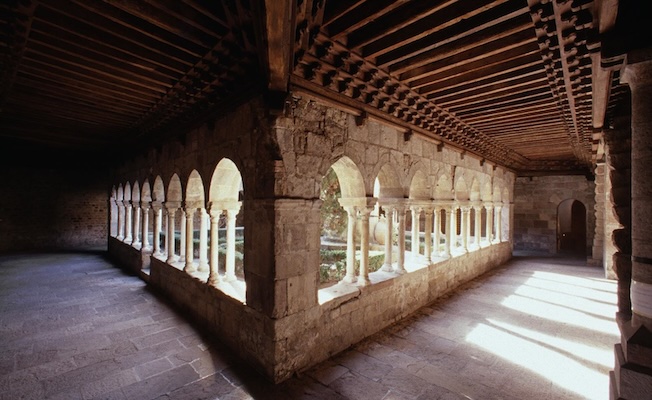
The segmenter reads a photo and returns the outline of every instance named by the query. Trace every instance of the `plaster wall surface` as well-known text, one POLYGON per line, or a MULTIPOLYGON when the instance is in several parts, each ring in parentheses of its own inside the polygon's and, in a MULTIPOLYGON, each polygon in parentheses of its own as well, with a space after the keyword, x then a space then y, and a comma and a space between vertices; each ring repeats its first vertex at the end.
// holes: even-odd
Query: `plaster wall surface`
POLYGON ((587 180, 584 176, 546 176, 544 177, 520 177, 516 179, 514 187, 514 249, 543 252, 554 255, 557 251, 557 217, 558 207, 561 202, 568 199, 574 199, 583 203, 587 211, 587 255, 591 255, 590 247, 592 247, 595 229, 595 183, 587 180))

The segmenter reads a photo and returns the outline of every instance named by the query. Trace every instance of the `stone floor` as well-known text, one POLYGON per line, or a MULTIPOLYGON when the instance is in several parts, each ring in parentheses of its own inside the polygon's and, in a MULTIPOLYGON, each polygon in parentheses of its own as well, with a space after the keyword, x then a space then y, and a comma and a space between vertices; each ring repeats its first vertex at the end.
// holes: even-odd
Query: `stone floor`
POLYGON ((615 282, 601 279, 601 269, 585 266, 581 261, 556 258, 519 257, 493 272, 461 288, 453 294, 303 374, 275 387, 235 360, 230 351, 197 330, 137 278, 125 274, 98 254, 48 254, 0 257, 0 399, 366 399, 608 399, 608 372, 613 366, 612 349, 619 336, 613 317, 615 310, 615 282))

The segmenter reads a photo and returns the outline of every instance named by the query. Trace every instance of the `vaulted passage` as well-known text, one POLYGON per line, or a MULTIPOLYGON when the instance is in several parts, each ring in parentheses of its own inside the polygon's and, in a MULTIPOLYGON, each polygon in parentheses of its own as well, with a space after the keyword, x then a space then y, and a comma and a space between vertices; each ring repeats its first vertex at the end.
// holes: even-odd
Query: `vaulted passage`
POLYGON ((175 311, 167 301, 153 294, 139 278, 128 275, 99 255, 78 252, 15 257, 0 256, 0 310, 3 315, 0 346, 0 386, 3 398, 103 398, 154 399, 167 395, 170 399, 237 398, 295 399, 309 396, 332 399, 397 398, 529 398, 534 392, 540 398, 601 400, 608 398, 608 371, 612 365, 610 345, 618 339, 618 329, 611 317, 616 309, 615 282, 602 279, 600 268, 586 266, 575 259, 518 257, 495 271, 476 279, 448 297, 433 304, 302 374, 276 386, 235 358, 232 350, 189 322, 187 315, 175 311))

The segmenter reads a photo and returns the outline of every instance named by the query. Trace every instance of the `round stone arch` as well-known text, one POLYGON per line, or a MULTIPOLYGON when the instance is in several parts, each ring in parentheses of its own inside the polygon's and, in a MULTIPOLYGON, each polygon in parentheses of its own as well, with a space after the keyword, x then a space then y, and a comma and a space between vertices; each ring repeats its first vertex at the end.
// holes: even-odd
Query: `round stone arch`
POLYGON ((331 165, 337 176, 340 186, 342 198, 362 198, 366 197, 365 182, 362 174, 356 163, 352 159, 347 156, 343 156, 331 165))
POLYGON ((456 174, 454 188, 454 198, 459 201, 466 201, 470 199, 470 192, 469 187, 464 176, 464 172, 459 174, 460 175, 456 174))
POLYGON ((127 182, 124 187, 124 200, 127 201, 131 201, 132 199, 132 187, 130 183, 131 182, 127 182))
POLYGON ((433 189, 433 198, 437 200, 452 200, 454 196, 453 193, 453 189, 451 177, 445 173, 441 173, 437 178, 436 184, 433 189))
POLYGON ((502 188, 504 187, 504 183, 502 179, 498 179, 494 178, 493 193, 492 200, 495 202, 502 202, 502 188))
POLYGON ((424 172, 420 170, 416 170, 411 179, 409 190, 409 198, 415 200, 430 200, 431 189, 429 184, 428 177, 424 172))
POLYGON ((174 172, 169 181, 166 197, 167 201, 174 202, 182 202, 183 194, 180 177, 174 172))
POLYGON ((240 170, 234 161, 228 158, 222 158, 214 168, 209 188, 209 193, 208 197, 210 202, 236 202, 240 200, 240 191, 244 192, 244 184, 240 170))
POLYGON ((388 163, 380 165, 375 175, 373 195, 376 197, 381 198, 402 198, 404 191, 398 174, 392 164, 388 163), (378 190, 376 190, 376 179, 378 183, 378 190))
POLYGON ((140 198, 142 202, 150 202, 152 201, 151 188, 148 178, 147 180, 146 178, 142 185, 140 198))
POLYGON ((483 201, 492 201, 493 197, 493 192, 491 183, 490 178, 486 177, 485 181, 482 187, 480 194, 480 199, 483 201))
POLYGON ((481 199, 480 180, 473 176, 470 187, 469 200, 473 201, 477 201, 481 199))
POLYGON ((161 203, 165 201, 165 190, 164 186, 163 181, 160 175, 156 176, 152 190, 152 201, 158 202, 162 202, 161 203))
POLYGON ((139 182, 135 181, 132 187, 131 199, 133 204, 140 201, 141 195, 139 182))
POLYGON ((203 181, 201 176, 197 170, 193 169, 189 175, 186 185, 185 196, 184 201, 185 199, 186 204, 195 204, 203 206, 205 202, 205 194, 203 181))

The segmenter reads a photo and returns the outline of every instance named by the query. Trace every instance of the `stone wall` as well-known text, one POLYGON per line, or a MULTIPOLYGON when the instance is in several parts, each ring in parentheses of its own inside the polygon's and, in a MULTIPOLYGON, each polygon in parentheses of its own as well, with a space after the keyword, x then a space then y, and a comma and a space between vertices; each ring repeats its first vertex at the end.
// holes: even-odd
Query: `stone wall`
POLYGON ((595 230, 595 184, 582 176, 548 176, 544 177, 517 177, 514 187, 514 221, 513 234, 515 250, 521 250, 543 252, 554 255, 557 251, 557 209, 560 203, 567 199, 574 199, 583 203, 587 211, 587 256, 592 254, 591 248, 595 230))
MULTIPOLYGON (((184 203, 190 176, 198 176, 203 186, 203 207, 208 209, 215 194, 211 187, 219 160, 226 157, 234 162, 243 178, 244 264, 245 301, 238 301, 193 275, 182 271, 182 263, 169 264, 152 256, 150 283, 209 327, 254 366, 274 381, 286 380, 293 372, 305 369, 407 315, 461 284, 508 260, 511 255, 510 226, 514 173, 453 148, 369 119, 361 119, 302 94, 294 93, 281 114, 269 113, 259 98, 242 105, 226 116, 206 123, 158 146, 118 167, 113 174, 114 187, 143 187, 145 182, 163 181, 167 197, 173 180, 178 176, 181 182, 177 199, 169 201, 184 203), (343 166, 338 175, 343 195, 362 205, 375 204, 374 183, 377 177, 381 184, 380 199, 407 207, 414 201, 425 204, 484 206, 501 213, 500 238, 447 260, 438 260, 403 275, 390 273, 382 279, 374 275, 369 286, 346 285, 346 292, 320 304, 319 276, 320 222, 320 184, 329 168, 339 161, 343 166)), ((119 257, 129 253, 118 248, 131 245, 115 239, 109 250, 119 257)), ((194 192, 193 208, 199 194, 194 192)))
POLYGON ((0 169, 0 179, 2 186, 0 197, 0 253, 18 251, 71 249, 79 250, 92 249, 105 249, 107 241, 108 204, 107 199, 107 170, 94 170, 88 167, 37 167, 9 165, 0 169))

